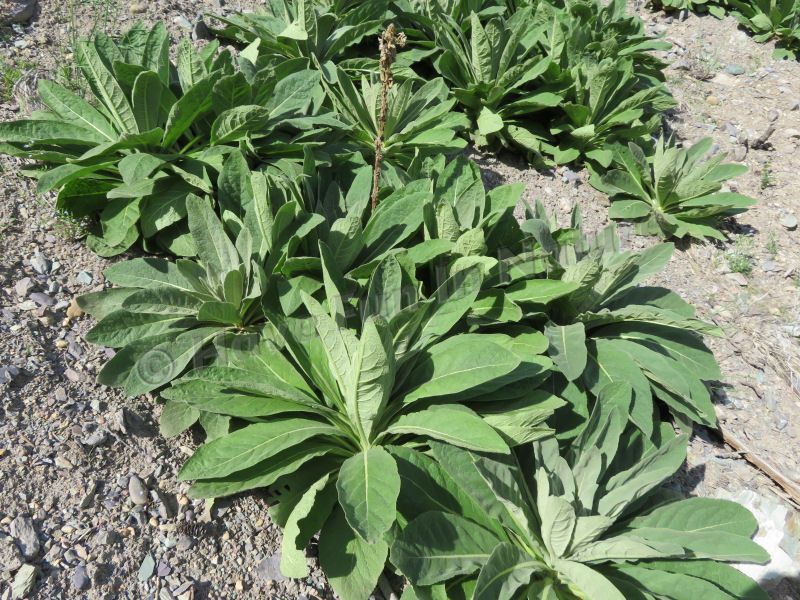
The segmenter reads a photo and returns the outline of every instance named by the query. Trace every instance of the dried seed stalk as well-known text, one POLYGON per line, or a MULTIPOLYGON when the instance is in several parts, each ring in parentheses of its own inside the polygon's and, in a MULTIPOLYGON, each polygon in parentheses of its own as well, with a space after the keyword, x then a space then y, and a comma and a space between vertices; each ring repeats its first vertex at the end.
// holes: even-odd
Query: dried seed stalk
POLYGON ((388 90, 393 86, 393 75, 391 71, 391 65, 396 61, 397 48, 405 46, 406 38, 404 32, 396 33, 394 24, 390 24, 379 38, 380 60, 380 69, 382 85, 381 106, 378 127, 378 136, 375 141, 375 163, 374 167, 371 209, 373 213, 377 206, 382 155, 382 149, 387 109, 388 90))

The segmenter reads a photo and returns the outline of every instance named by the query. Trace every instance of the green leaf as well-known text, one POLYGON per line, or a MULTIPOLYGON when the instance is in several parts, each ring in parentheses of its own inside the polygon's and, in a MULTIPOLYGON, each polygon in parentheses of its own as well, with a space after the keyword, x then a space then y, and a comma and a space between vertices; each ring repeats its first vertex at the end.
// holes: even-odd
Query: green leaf
POLYGON ((688 439, 686 435, 680 435, 671 439, 645 458, 629 469, 615 474, 606 484, 606 494, 597 502, 597 510, 599 514, 606 516, 619 516, 626 507, 661 484, 674 474, 685 459, 686 444, 688 439))
POLYGON ((158 180, 152 193, 143 199, 141 208, 140 225, 144 237, 153 237, 168 227, 183 220, 186 216, 186 198, 194 189, 181 179, 171 177, 158 180))
POLYGON ((533 575, 546 569, 545 565, 511 544, 505 542, 497 545, 486 563, 481 570, 477 582, 473 598, 475 600, 511 600, 519 589, 528 586, 533 575))
POLYGON ((557 560, 554 566, 562 577, 583 592, 582 597, 587 598, 601 598, 604 600, 627 600, 623 594, 606 578, 598 572, 587 566, 577 562, 565 560, 557 560))
POLYGON ((545 326, 545 334, 549 341, 548 355, 569 381, 575 380, 583 373, 587 363, 587 351, 584 325, 580 322, 565 326, 551 325, 545 326))
POLYGON ((769 595, 759 587, 755 581, 732 566, 709 560, 696 560, 692 561, 680 560, 660 560, 658 561, 642 561, 638 564, 646 568, 657 569, 692 576, 712 583, 738 600, 768 600, 769 595))
POLYGON ((265 104, 265 108, 270 112, 270 120, 289 117, 300 111, 304 110, 312 96, 314 88, 318 86, 320 79, 319 71, 308 69, 289 74, 276 83, 272 94, 265 104))
POLYGON ((487 136, 502 130, 504 125, 502 117, 485 106, 481 110, 476 122, 480 135, 487 136))
POLYGON ((711 600, 733 600, 732 596, 723 591, 715 585, 703 579, 677 573, 671 573, 655 569, 651 569, 625 564, 618 569, 621 574, 634 580, 637 587, 656 597, 689 598, 701 598, 711 600))
POLYGON ((354 337, 349 330, 338 327, 317 301, 305 293, 301 292, 305 306, 311 315, 329 366, 330 372, 334 375, 341 394, 346 398, 354 398, 354 392, 352 388, 354 379, 352 371, 351 350, 355 353, 354 337), (350 339, 352 347, 345 341, 350 339))
POLYGON ((30 141, 73 144, 80 146, 93 146, 106 142, 105 136, 93 129, 82 124, 70 123, 58 120, 42 119, 36 120, 21 120, 4 122, 0 123, 0 139, 6 142, 13 142, 25 144, 30 144, 30 141))
POLYGON ((137 291, 136 289, 117 288, 116 287, 105 289, 101 291, 82 295, 77 298, 78 306, 85 312, 91 315, 98 320, 102 320, 105 316, 122 308, 122 304, 126 298, 137 291))
POLYGON ((713 558, 718 560, 762 563, 769 560, 769 554, 749 538, 758 528, 758 523, 749 511, 742 506, 733 502, 706 498, 690 498, 685 500, 657 508, 648 515, 633 519, 628 525, 632 535, 654 541, 667 541, 681 545, 699 558, 713 558))
POLYGON ((37 191, 40 195, 51 190, 56 189, 75 180, 112 167, 113 162, 104 162, 85 166, 71 163, 59 166, 43 173, 39 178, 37 185, 37 191))
POLYGON ((461 447, 477 451, 507 453, 508 447, 500 435, 481 419, 478 415, 462 406, 454 406, 440 405, 401 416, 385 430, 387 434, 413 434, 440 440, 461 447))
POLYGON ((218 115, 231 108, 252 103, 253 95, 252 88, 241 71, 238 71, 232 75, 228 75, 220 78, 214 86, 212 93, 212 102, 214 110, 218 115))
POLYGON ((127 344, 114 355, 103 367, 98 375, 97 381, 101 384, 116 387, 124 386, 137 362, 144 354, 165 341, 174 339, 175 335, 170 333, 164 333, 140 338, 127 344))
POLYGON ((500 541, 495 534, 472 522, 458 515, 431 511, 423 514, 409 523, 396 539, 392 547, 391 561, 415 585, 430 585, 445 581, 457 575, 468 575, 474 573, 484 565, 500 541))
POLYGON ((175 288, 147 288, 138 290, 123 301, 122 308, 133 313, 167 314, 178 315, 195 315, 203 303, 194 296, 175 288))
POLYGON ((509 523, 507 507, 498 498, 496 491, 490 486, 484 473, 476 466, 475 455, 467 451, 448 444, 445 444, 433 440, 429 444, 437 461, 448 474, 484 513, 487 518, 501 522, 507 527, 509 523))
POLYGON ((230 431, 230 427, 231 417, 209 412, 201 411, 199 421, 206 435, 205 442, 209 442, 227 435, 230 431))
POLYGON ((408 522, 429 511, 440 511, 459 515, 493 531, 502 536, 502 527, 488 518, 486 514, 432 457, 405 446, 388 446, 387 449, 395 458, 401 480, 401 489, 397 509, 399 514, 408 522))
POLYGON ((139 74, 134 83, 132 94, 132 110, 140 131, 148 131, 161 125, 161 98, 163 85, 157 74, 151 71, 146 71, 139 74))
POLYGON ((124 392, 130 396, 140 395, 159 388, 178 376, 199 351, 205 345, 219 332, 217 328, 197 328, 183 333, 172 340, 163 342, 142 354, 138 359, 125 382, 124 392))
POLYGON ((222 276, 227 272, 238 269, 241 260, 235 247, 226 234, 221 223, 212 208, 209 202, 190 193, 186 200, 189 228, 196 244, 198 256, 206 268, 211 270, 222 284, 222 276))
POLYGON ((543 390, 536 390, 526 395, 523 400, 512 403, 504 403, 493 411, 490 404, 488 410, 481 407, 480 413, 484 421, 501 433, 510 446, 522 445, 553 435, 553 430, 545 424, 546 420, 553 416, 555 410, 566 404, 563 400, 543 390))
POLYGON ((139 130, 132 109, 126 97, 113 75, 108 69, 99 55, 96 47, 92 42, 82 41, 78 43, 76 55, 79 65, 93 93, 102 103, 104 107, 110 114, 121 132, 139 133, 139 130))
POLYGON ((187 292, 195 291, 191 284, 179 271, 176 264, 165 259, 147 257, 149 258, 138 258, 118 263, 107 268, 104 273, 107 280, 119 286, 126 287, 137 287, 146 288, 166 286, 187 292))
POLYGON ((402 188, 380 202, 377 209, 370 218, 363 232, 365 262, 379 257, 384 252, 400 243, 420 227, 422 223, 422 212, 419 207, 430 194, 423 192, 406 192, 407 188, 402 188))
POLYGON ((131 313, 124 310, 118 310, 106 316, 86 334, 86 341, 114 348, 124 346, 137 339, 162 333, 168 330, 178 331, 196 321, 183 315, 165 314, 131 313))
POLYGON ((308 567, 304 550, 312 536, 320 530, 330 515, 337 498, 336 493, 336 488, 328 473, 310 486, 295 505, 284 527, 280 568, 284 576, 295 578, 302 578, 308 576, 308 567))
POLYGON ((132 185, 141 180, 150 177, 159 168, 167 164, 164 160, 151 154, 143 153, 134 153, 124 157, 118 162, 118 167, 123 180, 126 185, 132 185))
POLYGON ((485 340, 480 334, 455 336, 428 348, 427 359, 421 362, 408 376, 406 385, 415 388, 403 398, 406 403, 422 398, 443 396, 464 391, 499 378, 513 371, 520 363, 519 358, 510 351, 495 343, 485 340))
POLYGON ((395 521, 397 500, 400 490, 400 479, 394 459, 382 447, 375 447, 349 457, 342 465, 337 482, 337 486, 339 502, 351 527, 370 545, 379 542, 395 521))
POLYGON ((335 510, 323 527, 319 543, 319 556, 320 564, 326 575, 329 583, 341 600, 363 600, 371 595, 384 568, 388 552, 388 545, 380 539, 373 544, 366 543, 348 524, 343 511, 335 510))
POLYGON ((541 537, 552 556, 563 556, 570 545, 576 522, 575 510, 570 501, 560 496, 549 495, 539 499, 537 506, 541 520, 541 537))
POLYGON ((160 433, 165 437, 171 437, 176 435, 191 427, 198 419, 200 415, 200 411, 181 402, 172 400, 168 400, 163 408, 160 419, 160 433))
POLYGON ((335 468, 326 459, 332 449, 332 445, 324 443, 308 442, 300 446, 292 447, 276 455, 270 459, 243 470, 221 478, 214 478, 195 482, 189 490, 188 495, 194 498, 215 498, 272 485, 281 478, 295 474, 299 468, 305 465, 310 470, 315 463, 307 464, 315 459, 325 462, 325 467, 335 468))
POLYGON ((264 127, 270 115, 269 110, 257 105, 245 105, 228 109, 217 117, 212 126, 210 144, 215 145, 222 144, 240 140, 250 133, 258 131, 264 127))
POLYGON ((210 301, 202 303, 198 311, 197 316, 198 321, 204 321, 229 325, 241 325, 242 317, 237 306, 229 302, 210 301))
POLYGON ((315 421, 296 418, 286 418, 264 423, 252 424, 198 448, 185 464, 179 475, 180 480, 218 478, 240 471, 269 458, 286 449, 301 443, 315 436, 335 435, 339 432, 335 427, 315 421))
POLYGON ((523 316, 521 308, 509 299, 507 295, 500 289, 495 288, 481 291, 470 309, 469 318, 482 322, 517 322, 521 320, 523 316))
POLYGON ((184 38, 179 42, 177 50, 177 72, 181 88, 185 94, 194 86, 200 82, 207 74, 207 70, 201 58, 188 38, 184 38))
POLYGON ((108 245, 113 246, 121 244, 132 227, 134 227, 140 216, 140 199, 136 198, 132 199, 124 199, 118 199, 110 200, 100 215, 100 221, 103 232, 103 236, 105 241, 108 245))
POLYGON ((363 311, 365 318, 374 315, 379 315, 388 320, 392 319, 402 309, 402 294, 403 290, 402 271, 396 256, 388 255, 379 262, 370 278, 368 290, 363 311))
POLYGON ((329 232, 328 245, 341 269, 345 271, 349 268, 364 246, 361 219, 355 215, 350 215, 334 221, 329 232))
POLYGON ((162 147, 166 149, 172 147, 200 116, 212 109, 212 98, 211 94, 214 82, 211 77, 206 77, 188 90, 171 108, 167 119, 162 143, 162 147))
POLYGON ((145 44, 142 59, 142 65, 152 72, 156 73, 159 79, 164 86, 168 86, 170 82, 169 38, 165 24, 159 21, 149 32, 145 44))
POLYGON ((66 121, 75 123, 81 126, 94 131, 104 138, 110 141, 116 140, 118 136, 111 123, 100 112, 87 102, 67 89, 47 79, 38 79, 38 86, 39 95, 42 101, 59 116, 66 121))
POLYGON ((370 439, 375 422, 382 414, 388 402, 394 384, 395 368, 395 360, 391 335, 387 324, 383 319, 370 317, 364 324, 358 348, 353 359, 352 375, 354 379, 351 389, 354 397, 348 399, 348 411, 353 421, 361 426, 365 435, 370 439))
POLYGON ((113 246, 106 244, 103 238, 92 233, 89 234, 86 239, 87 246, 92 251, 102 257, 107 258, 115 256, 124 252, 139 238, 139 230, 134 224, 128 231, 120 244, 113 246))
POLYGON ((576 290, 579 286, 578 282, 544 279, 528 279, 509 286, 506 290, 506 295, 509 300, 518 303, 538 303, 543 304, 555 299, 560 298, 569 294, 576 290))

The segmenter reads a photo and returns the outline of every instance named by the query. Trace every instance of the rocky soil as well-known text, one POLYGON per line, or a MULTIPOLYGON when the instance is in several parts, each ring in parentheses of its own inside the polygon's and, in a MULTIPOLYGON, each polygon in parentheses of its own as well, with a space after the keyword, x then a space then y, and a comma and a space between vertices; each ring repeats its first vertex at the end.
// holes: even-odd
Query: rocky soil
MULTIPOLYGON (((255 493, 210 505, 189 500, 175 475, 197 441, 189 434, 166 440, 158 434, 159 406, 149 397, 129 398, 95 383, 95 375, 108 356, 82 339, 92 323, 71 305, 74 297, 104 286, 103 270, 110 263, 91 254, 77 236, 81 230, 53 212, 51 196, 36 197, 34 183, 21 176, 19 161, 0 157, 0 499, 0 598, 72 599, 333 598, 310 554, 308 579, 286 581, 277 569, 280 535, 267 516, 267 498, 255 493)), ((681 105, 669 115, 668 124, 686 143, 711 135, 717 148, 751 168, 730 187, 759 199, 756 207, 725 225, 725 244, 680 244, 670 265, 654 282, 675 289, 726 332, 724 338, 708 340, 726 376, 714 389, 722 428, 800 487, 800 285, 800 190, 800 63, 773 61, 771 45, 755 44, 733 21, 693 16, 683 20, 631 5, 651 29, 672 43, 667 83, 681 105), (752 148, 768 127, 774 128, 766 148, 752 148)), ((166 22, 174 40, 192 33, 199 12, 253 8, 253 1, 183 0, 118 3, 114 0, 43 0, 29 23, 0 28, 0 68, 13 71, 13 89, 0 99, 0 120, 15 119, 35 109, 35 82, 38 77, 69 78, 73 39, 94 30, 119 32, 137 20, 166 22)), ((674 483, 687 493, 736 499, 755 511, 762 525, 758 539, 774 554, 771 566, 749 571, 769 585, 773 599, 800 600, 800 513, 790 495, 723 442, 718 432, 697 431, 684 470, 674 483)), ((536 172, 513 156, 487 157, 474 152, 489 186, 514 181, 527 183, 526 200, 538 199, 564 220, 577 201, 590 232, 606 226, 608 199, 588 185, 588 173, 564 169, 536 172)), ((621 229, 625 245, 640 249, 658 241, 637 236, 625 225, 621 229)))

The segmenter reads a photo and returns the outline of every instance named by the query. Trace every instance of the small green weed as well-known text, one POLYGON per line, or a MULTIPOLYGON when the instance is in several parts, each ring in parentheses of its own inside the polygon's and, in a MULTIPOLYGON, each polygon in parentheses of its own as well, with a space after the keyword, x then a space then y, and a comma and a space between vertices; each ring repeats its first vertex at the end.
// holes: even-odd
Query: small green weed
POLYGON ((0 101, 6 102, 12 99, 13 95, 13 90, 15 83, 19 80, 22 75, 22 70, 16 65, 8 63, 0 66, 0 101))
POLYGON ((771 165, 768 160, 764 165, 762 169, 761 176, 761 189, 763 190, 770 186, 773 183, 771 171, 771 165))
POLYGON ((739 237, 732 248, 725 254, 730 270, 735 273, 741 273, 746 275, 752 272, 754 264, 752 249, 753 240, 749 238, 739 237))
POLYGON ((777 239, 774 232, 770 232, 769 238, 765 245, 765 248, 770 255, 774 259, 778 252, 778 244, 777 239))

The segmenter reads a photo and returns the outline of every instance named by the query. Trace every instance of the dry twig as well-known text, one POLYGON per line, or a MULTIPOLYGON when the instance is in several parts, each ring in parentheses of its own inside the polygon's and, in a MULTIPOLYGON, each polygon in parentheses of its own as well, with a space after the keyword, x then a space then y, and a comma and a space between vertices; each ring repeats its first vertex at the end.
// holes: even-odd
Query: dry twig
POLYGON ((720 427, 724 442, 732 447, 748 461, 764 473, 786 492, 799 506, 800 504, 800 486, 787 476, 783 474, 780 470, 763 458, 756 454, 754 454, 744 442, 727 429, 720 427))
POLYGON ((375 164, 374 168, 371 210, 375 211, 377 205, 382 155, 382 149, 387 109, 388 91, 393 86, 393 75, 391 71, 391 65, 396 61, 397 48, 405 46, 406 38, 404 32, 396 33, 394 24, 390 24, 379 38, 380 60, 380 68, 382 85, 381 104, 378 132, 378 136, 375 141, 375 164))
POLYGON ((765 149, 768 145, 768 141, 771 136, 775 131, 775 127, 771 125, 754 141, 750 144, 750 148, 755 149, 765 149))

